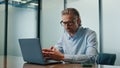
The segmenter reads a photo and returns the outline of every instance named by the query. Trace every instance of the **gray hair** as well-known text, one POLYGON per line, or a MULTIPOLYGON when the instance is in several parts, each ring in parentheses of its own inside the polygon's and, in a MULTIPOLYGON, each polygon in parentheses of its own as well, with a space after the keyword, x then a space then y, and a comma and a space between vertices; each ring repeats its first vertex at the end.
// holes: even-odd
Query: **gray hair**
POLYGON ((80 17, 79 12, 74 8, 67 8, 62 11, 62 15, 70 15, 68 14, 73 15, 76 17, 80 17))

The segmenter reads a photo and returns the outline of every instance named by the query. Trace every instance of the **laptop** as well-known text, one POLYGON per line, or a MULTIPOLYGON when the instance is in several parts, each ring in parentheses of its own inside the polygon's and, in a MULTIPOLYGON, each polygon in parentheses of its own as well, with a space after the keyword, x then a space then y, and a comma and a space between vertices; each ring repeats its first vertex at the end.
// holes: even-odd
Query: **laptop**
POLYGON ((41 45, 40 40, 39 38, 21 38, 23 39, 19 39, 19 42, 22 54, 23 58, 23 60, 27 62, 28 63, 41 64, 41 65, 52 64, 61 63, 63 62, 52 60, 45 60, 45 59, 42 54, 42 49, 41 45))

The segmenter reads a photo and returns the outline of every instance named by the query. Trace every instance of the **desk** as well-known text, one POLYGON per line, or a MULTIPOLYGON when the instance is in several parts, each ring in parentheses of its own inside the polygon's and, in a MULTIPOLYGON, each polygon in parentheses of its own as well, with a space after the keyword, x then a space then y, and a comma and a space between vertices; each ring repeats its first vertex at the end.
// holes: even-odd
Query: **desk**
POLYGON ((69 63, 65 64, 58 64, 44 65, 32 64, 28 64, 25 62, 24 62, 22 57, 12 56, 8 56, 7 59, 7 68, 97 68, 95 66, 91 67, 83 67, 79 64, 67 64, 69 63))
POLYGON ((59 64, 47 65, 43 66, 41 65, 29 64, 25 64, 24 63, 23 68, 98 68, 94 66, 90 67, 83 67, 79 64, 59 64))
POLYGON ((79 64, 61 64, 47 65, 45 66, 32 64, 26 64, 26 62, 23 66, 23 68, 101 68, 99 67, 104 68, 120 68, 120 66, 116 66, 108 65, 96 65, 95 67, 95 65, 91 67, 83 67, 79 64))
MULTIPOLYGON (((44 66, 43 65, 37 65, 37 64, 28 64, 24 62, 22 57, 18 57, 18 56, 7 56, 7 63, 5 65, 4 62, 3 63, 0 63, 0 68, 100 68, 100 66, 101 66, 101 68, 120 68, 120 66, 110 66, 110 65, 94 65, 92 67, 82 67, 82 65, 81 64, 52 64, 52 65, 44 65, 44 66), (5 66, 6 65, 6 66, 5 66)), ((0 60, 3 60, 3 57, 0 57, 0 60)))

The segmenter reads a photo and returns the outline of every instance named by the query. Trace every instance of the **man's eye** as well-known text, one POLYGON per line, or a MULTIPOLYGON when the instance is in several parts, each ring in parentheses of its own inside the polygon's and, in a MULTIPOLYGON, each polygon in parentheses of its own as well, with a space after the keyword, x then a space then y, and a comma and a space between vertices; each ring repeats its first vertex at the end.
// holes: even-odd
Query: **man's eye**
POLYGON ((67 24, 69 22, 63 22, 63 24, 67 24))

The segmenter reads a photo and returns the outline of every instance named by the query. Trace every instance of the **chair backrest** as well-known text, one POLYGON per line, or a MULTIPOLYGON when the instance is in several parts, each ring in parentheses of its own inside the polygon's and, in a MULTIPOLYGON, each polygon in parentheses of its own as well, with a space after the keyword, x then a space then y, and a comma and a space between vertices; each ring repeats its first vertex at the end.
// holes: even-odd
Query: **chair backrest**
POLYGON ((116 58, 116 54, 103 53, 99 53, 97 57, 96 62, 97 64, 106 65, 114 65, 116 58))

